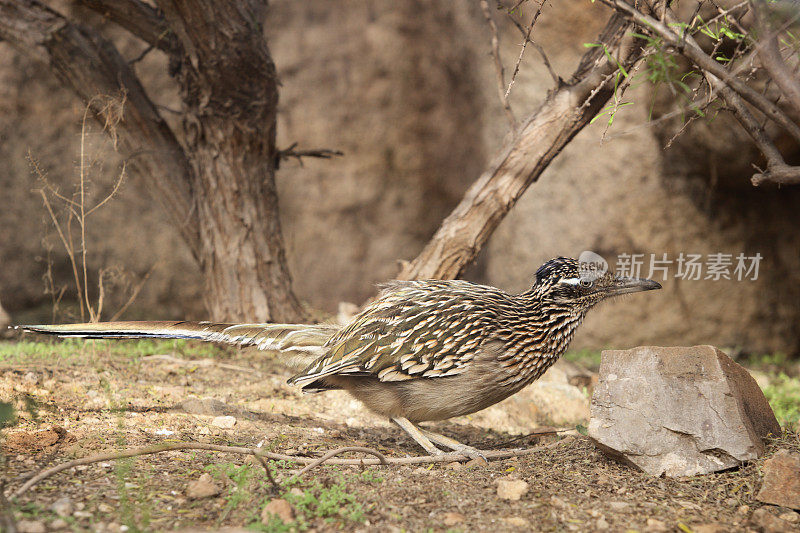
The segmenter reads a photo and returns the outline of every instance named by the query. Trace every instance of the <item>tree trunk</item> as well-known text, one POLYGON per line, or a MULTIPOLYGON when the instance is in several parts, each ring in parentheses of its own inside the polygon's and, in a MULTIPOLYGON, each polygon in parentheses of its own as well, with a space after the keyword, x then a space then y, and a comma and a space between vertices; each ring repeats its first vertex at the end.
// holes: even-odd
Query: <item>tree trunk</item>
POLYGON ((23 53, 49 65, 60 79, 85 101, 101 124, 107 121, 111 108, 106 105, 109 96, 124 100, 121 119, 114 130, 119 139, 119 148, 137 175, 146 180, 193 252, 205 277, 207 311, 214 320, 294 322, 303 318, 302 310, 292 291, 280 229, 274 173, 277 84, 275 69, 258 22, 257 2, 240 1, 216 2, 166 0, 158 2, 163 13, 137 0, 85 0, 83 4, 102 13, 170 56, 171 68, 182 88, 184 141, 180 143, 159 114, 124 57, 94 29, 74 24, 36 0, 0 0, 0 37, 23 53))
POLYGON ((205 277, 207 306, 213 317, 244 321, 277 316, 284 321, 299 321, 303 315, 299 302, 291 291, 291 280, 286 261, 279 219, 277 193, 274 178, 276 155, 275 139, 278 96, 276 71, 258 22, 260 15, 255 9, 260 3, 159 0, 158 4, 184 53, 176 77, 181 85, 186 149, 194 172, 194 190, 200 222, 200 263, 205 277))

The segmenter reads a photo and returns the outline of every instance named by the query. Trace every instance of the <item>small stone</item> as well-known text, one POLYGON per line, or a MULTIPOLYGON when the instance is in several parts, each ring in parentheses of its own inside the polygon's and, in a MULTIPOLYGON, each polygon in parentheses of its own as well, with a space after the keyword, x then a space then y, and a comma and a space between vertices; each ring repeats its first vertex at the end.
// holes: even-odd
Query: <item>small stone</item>
POLYGON ((786 450, 780 450, 764 462, 763 470, 764 478, 762 486, 756 497, 762 502, 800 510, 800 454, 790 452, 786 450))
POLYGON ((497 495, 499 498, 513 501, 518 501, 528 490, 529 486, 527 482, 517 479, 500 479, 498 482, 497 495))
POLYGON ((748 514, 750 509, 748 505, 742 505, 738 507, 737 512, 740 514, 748 514))
POLYGON ((68 523, 62 518, 58 518, 50 522, 49 526, 51 530, 58 530, 65 529, 68 527, 68 523))
POLYGON ((102 513, 111 513, 114 509, 109 505, 105 503, 100 503, 98 506, 98 511, 102 513))
POLYGON ((237 421, 235 417, 231 416, 218 416, 212 419, 211 425, 218 428, 223 429, 232 429, 235 425, 237 421))
POLYGON ((607 530, 610 528, 610 524, 603 518, 602 517, 596 520, 595 527, 598 530, 607 530))
POLYGON ((24 520, 20 520, 17 524, 17 530, 21 533, 46 533, 46 528, 44 522, 40 521, 24 520))
POLYGON ((262 524, 266 525, 276 516, 281 519, 285 523, 293 522, 295 517, 294 510, 291 505, 287 500, 281 498, 277 498, 270 501, 263 509, 261 515, 262 524))
POLYGON ((456 461, 456 462, 447 463, 446 468, 456 471, 460 470, 464 468, 464 465, 456 461))
POLYGON ((653 518, 648 518, 646 522, 647 527, 647 531, 654 532, 665 532, 669 530, 666 525, 663 521, 653 518))
POLYGON ((529 521, 524 518, 514 516, 516 517, 512 517, 504 518, 503 521, 508 526, 516 528, 521 528, 530 529, 530 525, 529 521))
POLYGON ((207 473, 203 473, 197 480, 190 481, 187 485, 186 494, 189 499, 200 499, 215 496, 221 492, 221 488, 215 483, 214 483, 211 475, 207 473))
POLYGON ((626 502, 620 501, 610 501, 609 503, 608 501, 608 506, 613 510, 619 512, 619 511, 623 511, 629 508, 630 504, 626 502))
POLYGON ((93 515, 91 512, 78 510, 73 513, 73 517, 78 518, 86 518, 88 519, 93 517, 93 515))
POLYGON ((789 511, 779 515, 779 518, 787 522, 792 523, 796 523, 800 522, 800 515, 796 512, 789 511))
POLYGON ((70 498, 66 497, 61 497, 52 503, 50 507, 51 510, 60 517, 62 518, 71 516, 74 510, 74 506, 70 498))
POLYGON ((304 496, 304 491, 301 489, 297 487, 293 487, 290 491, 290 493, 291 495, 301 497, 299 496, 304 496))
POLYGON ((558 509, 565 509, 568 507, 566 503, 564 500, 556 496, 551 496, 550 500, 550 504, 554 507, 558 509))
POLYGON ((446 512, 443 517, 443 521, 444 525, 448 526, 452 526, 464 522, 465 518, 463 514, 456 512, 446 512))
POLYGON ((762 507, 753 512, 750 518, 750 524, 754 526, 763 533, 781 533, 787 531, 787 523, 771 513, 766 508, 762 507))
POLYGON ((488 465, 488 462, 483 458, 481 457, 477 457, 470 460, 466 463, 465 462, 465 467, 469 468, 476 467, 480 467, 488 465))
POLYGON ((693 533, 725 533, 730 530, 730 526, 726 526, 722 524, 718 523, 709 523, 703 524, 695 525, 691 527, 693 533))
POLYGON ((735 506, 738 504, 738 500, 736 498, 730 497, 725 500, 725 504, 731 507, 735 506))

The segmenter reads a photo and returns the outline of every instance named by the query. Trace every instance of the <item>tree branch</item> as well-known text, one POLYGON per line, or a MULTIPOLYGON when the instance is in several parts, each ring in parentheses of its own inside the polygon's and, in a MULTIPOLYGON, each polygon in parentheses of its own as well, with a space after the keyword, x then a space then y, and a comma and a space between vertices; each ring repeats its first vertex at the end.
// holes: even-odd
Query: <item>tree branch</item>
POLYGON ((800 143, 800 127, 789 118, 778 106, 737 78, 716 61, 707 55, 693 39, 687 34, 679 35, 674 32, 664 23, 638 10, 623 0, 600 0, 605 4, 612 7, 632 20, 645 29, 651 31, 661 37, 664 41, 690 60, 699 68, 716 76, 741 95, 743 99, 760 111, 767 117, 780 126, 800 143))
POLYGON ((58 13, 36 0, 0 0, 0 36, 24 55, 50 66, 65 85, 69 87, 84 101, 101 124, 115 123, 119 150, 150 186, 193 252, 197 253, 199 240, 190 183, 191 169, 181 146, 148 97, 136 76, 114 46, 93 29, 71 23, 58 13), (122 115, 113 118, 114 112, 122 115))
POLYGON ((179 46, 174 34, 169 28, 162 14, 155 8, 138 0, 73 0, 77 4, 96 12, 127 30, 134 35, 142 39, 151 46, 159 49, 169 54, 176 52, 179 46))
POLYGON ((505 89, 504 72, 504 68, 500 56, 498 30, 497 26, 493 19, 489 5, 487 0, 480 0, 480 5, 484 16, 491 31, 491 39, 492 55, 496 71, 497 85, 499 97, 505 113, 513 130, 516 126, 516 119, 510 106, 508 99, 508 95, 505 89))
POLYGON ((404 265, 398 279, 455 278, 476 255, 500 222, 530 185, 535 182, 553 159, 605 104, 614 92, 613 79, 620 64, 635 62, 641 52, 641 46, 633 46, 633 38, 625 34, 631 26, 623 15, 613 14, 598 41, 606 47, 593 47, 584 54, 573 77, 550 94, 544 103, 526 119, 509 146, 502 150, 489 167, 468 190, 460 203, 443 222, 439 229, 416 259, 404 265))
POLYGON ((751 4, 755 12, 760 38, 756 46, 757 52, 762 64, 769 74, 771 78, 778 86, 789 103, 800 116, 800 84, 795 73, 787 65, 780 52, 778 42, 778 33, 769 24, 764 0, 752 0, 751 4))

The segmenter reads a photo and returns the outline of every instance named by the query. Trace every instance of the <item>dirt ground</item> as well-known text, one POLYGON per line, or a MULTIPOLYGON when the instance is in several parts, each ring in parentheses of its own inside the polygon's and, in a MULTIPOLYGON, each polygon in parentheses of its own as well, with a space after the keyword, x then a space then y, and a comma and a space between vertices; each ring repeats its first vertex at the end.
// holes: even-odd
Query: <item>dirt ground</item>
MULTIPOLYGON (((48 478, 10 503, 22 530, 114 531, 187 530, 246 528, 268 531, 674 531, 695 532, 760 530, 752 515, 762 506, 754 497, 759 488, 762 459, 732 471, 680 479, 654 478, 608 459, 581 435, 518 438, 472 426, 466 421, 434 424, 436 430, 480 448, 543 446, 532 454, 482 465, 321 466, 297 481, 298 464, 272 462, 279 488, 268 482, 263 468, 251 456, 199 451, 175 451, 75 467, 48 478), (295 520, 287 524, 274 516, 262 522, 262 507, 278 497, 290 501, 295 520), (527 489, 518 500, 500 498, 497 487, 510 480, 527 482, 527 489), (215 495, 190 499, 186 487, 204 474, 215 495)), ((10 493, 42 468, 97 453, 167 442, 190 441, 263 448, 290 455, 315 456, 341 446, 367 446, 394 458, 421 454, 415 443, 400 430, 371 415, 343 396, 300 395, 284 384, 288 372, 264 353, 226 350, 183 343, 114 343, 7 345, 0 361, 0 400, 14 398, 18 422, 3 431, 5 493, 10 493), (235 417, 235 425, 226 429, 219 418, 224 415, 235 417)), ((800 450, 799 435, 790 433, 770 443, 767 457, 782 447, 800 450)), ((767 508, 789 530, 799 526, 787 509, 767 508)))

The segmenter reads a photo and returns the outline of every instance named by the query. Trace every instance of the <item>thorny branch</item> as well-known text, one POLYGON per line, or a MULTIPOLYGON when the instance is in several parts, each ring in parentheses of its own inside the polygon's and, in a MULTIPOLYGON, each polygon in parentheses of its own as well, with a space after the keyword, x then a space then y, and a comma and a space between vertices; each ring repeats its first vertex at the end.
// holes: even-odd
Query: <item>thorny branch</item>
POLYGON ((510 106, 508 99, 508 95, 505 88, 505 74, 503 65, 500 56, 498 30, 497 26, 494 20, 487 0, 481 0, 480 4, 482 11, 491 31, 491 39, 492 55, 494 62, 496 73, 498 92, 501 103, 512 129, 516 129, 516 119, 510 106))
MULTIPOLYGON (((525 39, 525 43, 533 46, 539 53, 548 71, 555 83, 556 87, 563 85, 563 79, 556 73, 549 60, 543 47, 534 40, 530 38, 530 32, 539 16, 546 0, 542 2, 542 3, 534 16, 528 30, 518 21, 514 18, 513 13, 514 9, 508 11, 508 15, 509 19, 515 26, 525 39)), ((524 44, 523 46, 523 53, 524 51, 524 44)), ((522 54, 520 54, 521 59, 522 54)))
MULTIPOLYGON (((645 30, 655 34, 702 70, 712 92, 719 94, 767 161, 767 169, 754 174, 751 180, 754 186, 769 182, 781 184, 800 184, 800 167, 788 166, 774 143, 765 133, 764 126, 747 106, 746 103, 780 126, 800 143, 800 126, 780 108, 762 94, 754 90, 738 77, 736 71, 727 69, 710 55, 705 53, 687 29, 677 33, 671 29, 683 27, 670 9, 666 9, 660 21, 641 12, 623 0, 600 0, 604 3, 623 13, 645 30)), ((755 49, 741 64, 749 64, 753 55, 757 54, 763 65, 791 105, 800 110, 800 86, 781 56, 777 43, 777 32, 768 26, 762 0, 754 0, 750 3, 755 11, 761 39, 753 45, 755 49)), ((720 17, 743 4, 738 5, 726 11, 720 10, 720 17)))
MULTIPOLYGON (((269 470, 269 465, 264 462, 264 458, 272 460, 294 462, 309 465, 294 476, 297 478, 324 463, 339 465, 397 465, 443 463, 466 461, 470 458, 457 452, 435 456, 423 456, 396 458, 387 458, 377 450, 361 447, 345 447, 333 450, 320 458, 311 458, 294 456, 270 452, 258 448, 218 445, 194 442, 180 442, 176 443, 162 444, 94 455, 62 463, 42 471, 27 481, 10 495, 10 498, 17 498, 48 477, 73 467, 107 461, 179 450, 203 450, 255 456, 265 468, 273 485, 278 486, 269 470), (360 452, 370 454, 374 458, 348 459, 334 459, 335 456, 347 452, 360 452)), ((534 448, 500 451, 488 451, 483 454, 488 459, 503 459, 531 454, 537 451, 552 447, 566 441, 562 440, 534 448)))

